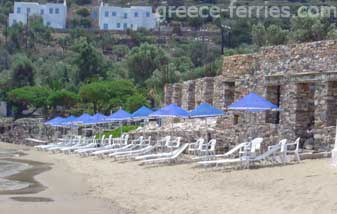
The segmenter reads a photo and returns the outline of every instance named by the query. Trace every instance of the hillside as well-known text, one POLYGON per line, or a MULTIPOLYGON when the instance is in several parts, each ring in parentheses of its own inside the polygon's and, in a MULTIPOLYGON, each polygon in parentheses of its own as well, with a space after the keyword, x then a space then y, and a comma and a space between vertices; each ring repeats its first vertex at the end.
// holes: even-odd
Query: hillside
MULTIPOLYGON (((1 0, 0 5, 0 99, 10 102, 16 115, 20 116, 26 109, 43 108, 46 115, 88 112, 108 112, 121 106, 131 111, 141 105, 156 106, 161 104, 164 84, 220 74, 222 67, 222 45, 224 45, 224 55, 229 55, 254 52, 263 46, 306 42, 337 38, 335 17, 300 17, 296 16, 281 18, 231 18, 226 16, 219 18, 210 17, 182 18, 173 17, 166 20, 159 29, 152 31, 143 30, 119 32, 107 31, 100 31, 95 28, 95 21, 92 17, 93 8, 98 5, 98 1, 76 0, 68 2, 69 9, 68 26, 67 30, 57 31, 44 26, 40 17, 31 17, 28 26, 18 25, 7 27, 7 17, 12 8, 12 1, 1 0), (116 90, 115 85, 121 85, 116 90)), ((300 5, 307 5, 315 1, 278 1, 278 5, 289 5, 294 12, 300 5)), ((189 5, 227 5, 228 1, 183 1, 189 5)), ((143 4, 164 5, 165 1, 151 1, 147 2, 133 1, 129 4, 143 4)), ((261 1, 240 1, 236 4, 249 6, 265 3, 261 1)), ((166 1, 169 5, 177 4, 182 1, 166 1)), ((112 3, 121 4, 121 0, 112 3)), ((328 4, 325 1, 318 4, 328 4)))

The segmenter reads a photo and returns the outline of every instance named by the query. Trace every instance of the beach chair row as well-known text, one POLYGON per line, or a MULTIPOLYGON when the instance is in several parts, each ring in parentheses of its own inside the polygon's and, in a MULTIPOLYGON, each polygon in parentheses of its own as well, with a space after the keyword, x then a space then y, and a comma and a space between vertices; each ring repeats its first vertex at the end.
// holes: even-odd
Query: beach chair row
POLYGON ((213 166, 217 167, 222 166, 229 166, 237 168, 248 168, 254 165, 263 164, 287 164, 293 159, 300 162, 299 149, 299 138, 294 142, 288 142, 285 138, 274 145, 268 147, 266 151, 262 151, 263 138, 256 138, 250 141, 241 143, 235 146, 228 151, 222 154, 216 154, 216 139, 212 139, 207 141, 201 137, 194 142, 188 143, 182 143, 181 137, 176 137, 166 136, 159 140, 154 142, 151 140, 151 136, 145 138, 141 136, 136 139, 130 140, 128 134, 123 134, 118 138, 113 138, 111 134, 107 138, 104 134, 99 140, 95 137, 71 136, 67 136, 55 143, 44 145, 35 146, 38 150, 47 151, 54 153, 77 154, 83 157, 95 156, 101 158, 112 158, 116 160, 138 161, 142 164, 176 163, 183 159, 192 162, 196 162, 201 166, 208 167, 213 166))

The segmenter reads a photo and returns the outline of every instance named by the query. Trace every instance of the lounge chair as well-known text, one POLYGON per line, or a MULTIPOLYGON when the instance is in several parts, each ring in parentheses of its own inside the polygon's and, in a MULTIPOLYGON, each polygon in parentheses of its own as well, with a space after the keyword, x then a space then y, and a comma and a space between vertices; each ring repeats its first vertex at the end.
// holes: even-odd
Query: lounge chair
POLYGON ((171 162, 175 162, 182 153, 188 148, 189 144, 184 144, 179 148, 169 153, 164 153, 158 154, 156 155, 161 155, 156 158, 143 160, 141 163, 141 164, 152 163, 156 163, 171 162))
POLYGON ((216 139, 211 139, 208 143, 204 144, 203 143, 200 149, 200 154, 203 154, 207 156, 208 157, 212 155, 214 156, 215 154, 216 139))
POLYGON ((177 137, 176 139, 169 141, 167 145, 165 146, 168 148, 172 150, 175 149, 179 148, 181 144, 181 137, 177 137))
POLYGON ((68 142, 65 143, 61 145, 58 145, 46 148, 45 150, 48 151, 57 152, 59 150, 63 148, 70 147, 74 145, 75 145, 81 141, 82 137, 81 136, 77 136, 75 137, 68 142))
POLYGON ((155 147, 156 146, 148 145, 139 149, 124 151, 116 152, 109 155, 109 157, 114 157, 115 159, 122 158, 131 158, 133 156, 137 156, 139 155, 148 153, 152 151, 155 147))
POLYGON ((275 154, 279 154, 281 150, 283 143, 281 143, 271 146, 269 146, 267 151, 261 154, 257 155, 256 150, 258 147, 255 143, 255 146, 252 141, 251 144, 251 149, 247 155, 242 156, 238 158, 230 159, 213 160, 209 161, 204 161, 198 162, 199 164, 204 165, 215 164, 216 166, 220 165, 233 164, 239 164, 239 165, 244 167, 248 167, 252 164, 256 163, 257 162, 264 162, 268 160, 272 161, 273 163, 275 160, 275 154))
POLYGON ((88 149, 97 148, 103 141, 104 143, 105 135, 103 135, 101 139, 96 139, 96 138, 94 135, 93 138, 92 143, 89 143, 85 145, 81 146, 78 147, 72 150, 75 153, 79 153, 88 149))
POLYGON ((108 156, 108 155, 113 153, 122 151, 126 151, 134 149, 139 145, 142 145, 144 143, 143 138, 143 136, 140 136, 140 137, 136 139, 131 141, 131 144, 126 144, 125 146, 117 148, 110 149, 96 152, 92 153, 92 154, 102 158, 106 155, 108 156))
POLYGON ((97 151, 109 149, 113 148, 112 139, 112 135, 110 135, 109 138, 104 139, 100 145, 98 147, 92 148, 81 149, 81 151, 76 152, 81 156, 87 156, 91 153, 97 151))
POLYGON ((63 145, 70 141, 75 137, 73 136, 67 136, 66 138, 62 139, 58 139, 58 142, 54 143, 50 143, 46 145, 41 145, 35 146, 36 149, 42 151, 46 149, 54 146, 58 146, 63 145))
POLYGON ((205 140, 202 138, 198 138, 200 139, 197 139, 195 143, 190 143, 188 148, 188 152, 195 155, 199 153, 198 152, 202 149, 202 146, 205 140))
POLYGON ((285 163, 288 163, 289 161, 288 155, 294 154, 297 161, 298 162, 300 162, 299 147, 300 138, 297 138, 294 143, 289 143, 284 144, 283 152, 285 159, 284 158, 285 163), (295 146, 295 149, 292 150, 291 147, 292 147, 295 146))

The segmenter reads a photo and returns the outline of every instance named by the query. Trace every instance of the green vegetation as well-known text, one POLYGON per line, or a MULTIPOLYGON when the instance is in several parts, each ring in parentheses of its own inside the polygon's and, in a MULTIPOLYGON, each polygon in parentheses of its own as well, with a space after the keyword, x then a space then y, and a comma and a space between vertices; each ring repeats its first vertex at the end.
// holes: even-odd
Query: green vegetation
MULTIPOLYGON (((128 31, 123 35, 116 35, 109 32, 96 32, 86 29, 91 27, 93 23, 90 16, 91 0, 76 0, 67 2, 73 15, 68 22, 70 29, 66 32, 59 32, 44 26, 40 17, 30 17, 28 26, 17 24, 11 27, 6 27, 8 15, 13 9, 13 1, 3 0, 0 5, 0 99, 12 103, 16 118, 35 112, 38 108, 46 116, 58 114, 73 114, 78 115, 84 112, 92 113, 99 112, 107 114, 122 107, 131 112, 143 105, 150 106, 161 106, 164 84, 217 75, 221 72, 223 60, 220 54, 221 40, 220 26, 227 25, 231 28, 230 32, 225 32, 225 56, 236 54, 251 53, 263 46, 313 41, 337 38, 337 31, 334 18, 304 18, 296 17, 279 19, 271 18, 249 18, 251 19, 222 17, 216 19, 211 17, 201 18, 188 18, 182 19, 175 17, 165 20, 173 29, 174 36, 162 38, 159 34, 142 29, 138 31, 128 31), (181 26, 189 27, 199 33, 199 37, 184 39, 181 26), (216 32, 212 39, 200 38, 201 33, 200 28, 216 32)), ((184 1, 168 0, 168 5, 210 5, 215 4, 228 6, 229 0, 206 0, 200 1, 188 0, 184 1)), ((297 9, 302 1, 286 1, 293 12, 297 9)), ((160 5, 161 1, 148 0, 149 4, 160 5)), ((263 4, 263 1, 255 0, 246 4, 263 4)), ((122 1, 111 1, 115 3, 126 4, 122 1)), ((140 1, 128 1, 133 4, 140 1)))
POLYGON ((96 134, 96 139, 100 139, 104 134, 106 136, 104 137, 109 137, 111 135, 114 137, 112 138, 116 138, 121 136, 121 133, 127 133, 138 128, 140 126, 132 125, 128 125, 120 127, 119 127, 111 131, 105 131, 102 133, 96 134))

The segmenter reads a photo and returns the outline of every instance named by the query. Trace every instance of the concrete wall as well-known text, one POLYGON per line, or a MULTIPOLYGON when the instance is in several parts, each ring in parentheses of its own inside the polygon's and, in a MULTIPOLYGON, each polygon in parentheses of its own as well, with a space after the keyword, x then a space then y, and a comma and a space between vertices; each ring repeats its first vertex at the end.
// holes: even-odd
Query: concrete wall
POLYGON ((107 5, 102 2, 99 8, 99 28, 102 30, 124 30, 129 29, 136 30, 140 28, 152 29, 156 27, 157 19, 156 14, 152 13, 152 7, 141 6, 121 7, 116 7, 107 5))
POLYGON ((41 16, 43 20, 44 25, 49 26, 52 28, 61 29, 66 28, 66 23, 67 11, 66 0, 64 3, 58 4, 53 3, 41 4, 34 2, 14 2, 14 12, 9 14, 9 25, 12 26, 12 25, 20 22, 23 24, 27 24, 27 17, 35 15, 37 16, 41 16))

